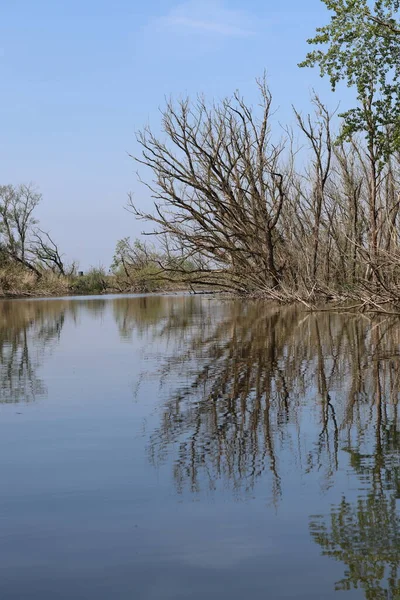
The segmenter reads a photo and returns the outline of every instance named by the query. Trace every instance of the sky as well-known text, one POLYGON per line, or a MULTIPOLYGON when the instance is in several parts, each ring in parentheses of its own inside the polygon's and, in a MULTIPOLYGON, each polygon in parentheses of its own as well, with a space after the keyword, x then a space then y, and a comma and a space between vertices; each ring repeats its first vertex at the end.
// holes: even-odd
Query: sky
POLYGON ((195 96, 202 92, 209 100, 218 100, 239 89, 249 103, 257 102, 256 79, 266 70, 277 111, 274 117, 276 124, 293 123, 292 104, 305 113, 310 110, 309 99, 313 87, 333 109, 341 98, 331 92, 327 81, 322 80, 316 70, 297 68, 308 49, 306 39, 329 18, 324 4, 317 0, 136 0, 0 0, 0 184, 32 183, 44 194, 38 213, 42 228, 48 230, 58 242, 67 261, 77 260, 82 269, 102 265, 109 268, 117 239, 128 236, 134 238, 151 229, 124 209, 129 191, 139 206, 151 210, 151 195, 138 180, 137 166, 130 156, 140 153, 134 133, 149 124, 156 132, 160 130, 160 111, 167 97, 195 96))

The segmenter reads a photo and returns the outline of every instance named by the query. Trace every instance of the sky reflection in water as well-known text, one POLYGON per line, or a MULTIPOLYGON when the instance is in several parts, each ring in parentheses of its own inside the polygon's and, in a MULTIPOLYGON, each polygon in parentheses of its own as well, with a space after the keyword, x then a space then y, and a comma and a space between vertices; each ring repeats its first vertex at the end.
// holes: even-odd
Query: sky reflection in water
POLYGON ((346 598, 400 599, 399 445, 398 412, 400 322, 395 319, 369 320, 362 316, 306 313, 300 309, 204 297, 155 296, 69 299, 38 301, 5 301, 0 303, 0 468, 2 491, 0 498, 0 597, 40 599, 94 598, 145 599, 199 598, 336 598, 340 591, 346 598))

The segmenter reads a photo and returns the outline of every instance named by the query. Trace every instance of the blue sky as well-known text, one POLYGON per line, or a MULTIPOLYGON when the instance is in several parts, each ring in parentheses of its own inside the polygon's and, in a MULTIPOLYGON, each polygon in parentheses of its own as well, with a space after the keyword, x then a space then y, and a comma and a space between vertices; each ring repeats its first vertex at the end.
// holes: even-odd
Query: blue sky
POLYGON ((123 236, 137 236, 145 227, 124 210, 127 192, 132 190, 139 205, 148 206, 151 201, 147 190, 137 181, 136 166, 127 155, 138 151, 134 133, 147 123, 157 131, 160 123, 159 107, 163 105, 165 96, 195 95, 202 91, 209 99, 219 99, 238 88, 251 103, 256 101, 255 79, 266 69, 278 112, 275 119, 283 123, 292 122, 291 103, 304 111, 308 110, 310 90, 314 87, 329 106, 334 107, 340 98, 330 92, 328 83, 320 79, 316 71, 298 69, 297 64, 307 52, 306 38, 328 19, 322 0, 193 0, 186 2, 162 0, 0 0, 0 183, 34 182, 44 195, 39 214, 43 228, 50 230, 69 259, 78 259, 82 268, 102 264, 109 267, 116 241, 123 236))

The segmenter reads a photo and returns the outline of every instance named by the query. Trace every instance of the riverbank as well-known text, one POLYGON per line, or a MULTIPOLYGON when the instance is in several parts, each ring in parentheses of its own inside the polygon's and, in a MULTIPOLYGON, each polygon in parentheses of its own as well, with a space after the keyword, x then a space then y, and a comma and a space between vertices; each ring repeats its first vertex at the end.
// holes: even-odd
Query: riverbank
POLYGON ((221 290, 217 288, 195 288, 191 285, 176 281, 165 281, 161 279, 138 277, 129 281, 114 274, 107 274, 101 269, 90 269, 86 274, 63 276, 45 270, 39 279, 35 273, 29 272, 25 268, 14 265, 0 269, 0 299, 52 297, 88 295, 163 293, 217 294, 229 297, 245 297, 249 300, 263 300, 283 305, 300 304, 308 311, 359 312, 365 314, 375 314, 400 315, 400 300, 393 291, 384 292, 381 288, 378 293, 365 285, 361 285, 339 290, 327 290, 314 288, 310 290, 294 290, 284 286, 269 289, 265 289, 243 294, 221 290))
MULTIPOLYGON (((42 273, 40 277, 21 266, 12 264, 0 269, 0 298, 25 298, 83 295, 89 295, 131 293, 152 293, 170 291, 182 291, 182 285, 172 282, 167 283, 139 277, 130 281, 113 274, 106 274, 103 269, 91 269, 85 274, 73 274, 66 276, 56 274, 49 270, 42 273)), ((188 287, 183 291, 189 291, 188 287)))
POLYGON ((385 294, 381 289, 378 291, 369 290, 362 286, 349 289, 334 291, 321 291, 313 289, 310 292, 302 293, 283 288, 277 289, 260 290, 249 295, 249 297, 255 300, 263 300, 283 305, 290 305, 297 304, 301 305, 309 312, 325 312, 360 313, 366 315, 377 315, 400 316, 400 298, 395 291, 387 290, 385 294))

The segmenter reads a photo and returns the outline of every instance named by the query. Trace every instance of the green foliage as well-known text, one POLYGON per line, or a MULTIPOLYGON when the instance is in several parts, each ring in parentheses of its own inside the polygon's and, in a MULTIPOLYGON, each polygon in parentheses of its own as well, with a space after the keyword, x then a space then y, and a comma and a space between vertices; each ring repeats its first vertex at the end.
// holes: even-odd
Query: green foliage
POLYGON ((160 268, 153 264, 148 264, 142 268, 138 268, 131 271, 130 276, 131 290, 140 293, 149 293, 159 291, 168 287, 160 276, 160 268))
POLYGON ((185 274, 191 267, 191 263, 166 252, 157 251, 153 246, 137 239, 132 242, 127 236, 117 242, 111 269, 120 287, 127 287, 132 291, 143 293, 154 292, 172 288, 177 286, 185 274))
POLYGON ((160 281, 160 267, 158 263, 160 257, 153 247, 137 239, 132 242, 128 236, 118 241, 116 247, 111 268, 120 286, 130 288, 132 291, 145 293, 156 291, 163 287, 160 281))
POLYGON ((125 237, 118 241, 116 247, 111 268, 113 272, 117 272, 122 269, 128 268, 135 269, 142 269, 150 264, 155 264, 160 258, 160 257, 153 247, 137 239, 131 242, 130 237, 125 237))
POLYGON ((341 139, 348 139, 358 132, 365 132, 370 149, 374 146, 375 157, 379 159, 386 157, 395 149, 400 148, 400 25, 395 18, 400 4, 399 0, 376 0, 371 8, 367 0, 322 0, 329 10, 333 12, 330 22, 326 25, 317 29, 315 37, 309 39, 307 43, 320 47, 308 53, 306 59, 298 66, 303 67, 319 66, 321 76, 329 76, 333 91, 342 80, 350 87, 354 87, 357 95, 357 106, 343 113, 344 124, 341 139))
POLYGON ((314 518, 310 524, 312 538, 323 548, 323 554, 346 564, 345 577, 336 584, 336 591, 346 591, 359 588, 363 589, 367 600, 398 598, 400 593, 400 581, 398 575, 399 564, 400 538, 399 530, 400 522, 394 497, 370 494, 366 499, 361 498, 354 504, 343 499, 339 506, 332 509, 329 523, 320 518, 314 518))
POLYGON ((373 450, 364 451, 357 445, 344 448, 349 455, 351 468, 356 472, 364 489, 370 487, 365 497, 359 496, 356 502, 347 501, 344 496, 339 506, 332 506, 329 519, 319 516, 312 517, 310 523, 310 532, 315 542, 320 545, 323 555, 331 557, 345 564, 345 575, 336 585, 336 590, 363 589, 367 600, 383 600, 400 597, 400 516, 397 505, 399 494, 399 481, 400 469, 399 464, 400 436, 397 419, 386 419, 378 406, 377 413, 378 418, 375 428, 376 445, 373 450))
POLYGON ((96 268, 92 267, 85 275, 73 278, 70 288, 71 292, 75 294, 100 294, 106 292, 108 285, 107 276, 103 267, 96 268))

